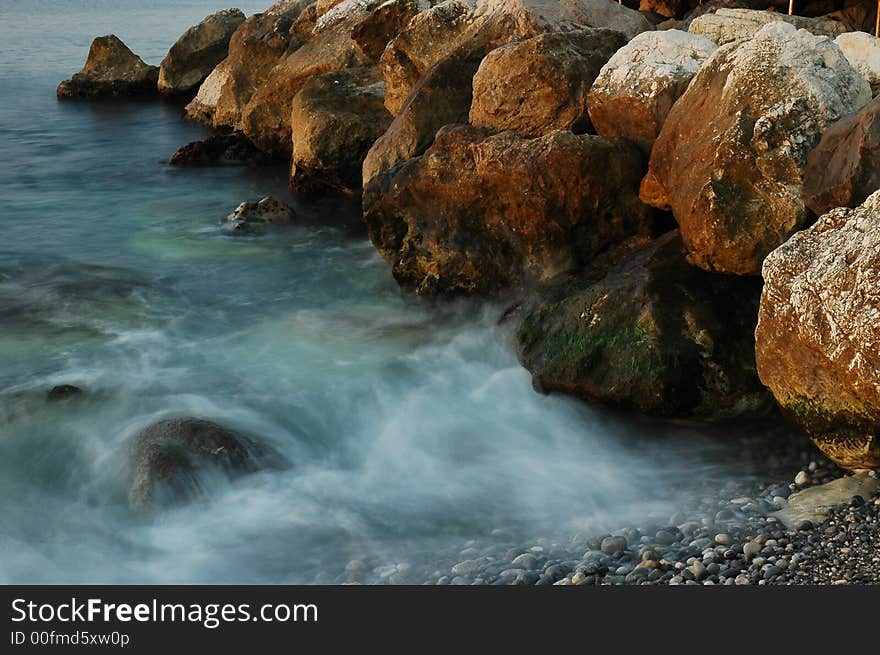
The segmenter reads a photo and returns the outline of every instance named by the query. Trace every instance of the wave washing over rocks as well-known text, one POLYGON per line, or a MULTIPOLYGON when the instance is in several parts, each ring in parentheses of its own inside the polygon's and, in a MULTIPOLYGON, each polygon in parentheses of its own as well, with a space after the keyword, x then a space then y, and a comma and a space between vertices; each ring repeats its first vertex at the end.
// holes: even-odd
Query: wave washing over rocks
MULTIPOLYGON (((880 225, 879 50, 874 3, 848 0, 804 4, 802 16, 788 16, 787 3, 746 0, 612 2, 608 0, 283 0, 248 18, 236 9, 217 12, 186 31, 158 67, 147 65, 113 35, 96 38, 83 70, 57 87, 60 98, 170 94, 187 97, 186 115, 217 130, 210 140, 186 145, 173 157, 175 165, 288 164, 290 186, 305 195, 361 194, 364 221, 371 241, 404 291, 440 301, 463 297, 507 306, 499 324, 540 393, 562 394, 625 413, 750 430, 751 421, 781 414, 802 432, 795 441, 780 438, 777 470, 764 470, 762 481, 730 482, 674 513, 611 532, 523 542, 501 526, 487 539, 439 551, 430 565, 359 558, 321 581, 339 583, 587 585, 618 584, 880 584, 880 225)), ((138 448, 137 504, 197 483, 201 466, 258 468, 249 441, 197 417, 152 431, 138 448)), ((274 198, 242 205, 231 218, 240 237, 264 236, 269 226, 297 222, 296 212, 274 198)), ((741 441, 742 460, 762 457, 761 447, 741 441)))

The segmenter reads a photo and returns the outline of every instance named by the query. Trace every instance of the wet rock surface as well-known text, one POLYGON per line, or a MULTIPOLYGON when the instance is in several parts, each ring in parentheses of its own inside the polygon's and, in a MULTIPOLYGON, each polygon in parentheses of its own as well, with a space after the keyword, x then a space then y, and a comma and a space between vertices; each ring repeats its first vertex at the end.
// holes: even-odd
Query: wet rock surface
POLYGON ((269 164, 273 161, 255 147, 242 133, 233 131, 217 133, 204 140, 192 142, 181 147, 172 156, 169 161, 172 166, 185 167, 195 167, 220 165, 243 166, 260 166, 269 164))
POLYGON ((284 203, 272 197, 266 197, 258 201, 247 201, 240 204, 221 224, 223 231, 231 235, 260 235, 270 228, 288 224, 294 219, 296 215, 293 209, 284 203))

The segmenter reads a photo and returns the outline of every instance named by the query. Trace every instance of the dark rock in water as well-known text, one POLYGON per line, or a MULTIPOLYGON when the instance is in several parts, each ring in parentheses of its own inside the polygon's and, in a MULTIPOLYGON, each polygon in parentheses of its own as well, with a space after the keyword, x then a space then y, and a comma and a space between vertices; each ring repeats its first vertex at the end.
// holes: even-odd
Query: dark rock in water
POLYGON ((469 126, 444 127, 427 153, 377 176, 366 187, 363 198, 364 216, 372 242, 391 265, 397 282, 424 295, 490 294, 579 268, 609 246, 647 229, 651 211, 637 200, 637 187, 644 164, 644 154, 630 141, 556 131, 537 139, 526 139, 510 131, 495 135, 469 126))
POLYGON ((266 197, 258 201, 249 201, 241 203, 227 218, 223 223, 224 230, 232 234, 261 234, 266 228, 276 225, 287 224, 295 218, 295 212, 291 207, 272 197, 266 197))
POLYGON ((148 65, 113 34, 95 38, 91 45, 86 63, 80 72, 59 84, 56 95, 61 98, 91 98, 111 96, 127 96, 154 95, 158 93, 157 84, 159 72, 158 67, 148 65))
POLYGON ((599 280, 586 275, 549 285, 538 293, 540 300, 526 314, 517 331, 518 352, 521 362, 533 375, 538 389, 557 391, 654 415, 677 417, 699 416, 718 417, 761 412, 769 405, 769 396, 757 377, 753 338, 761 285, 744 278, 712 275, 688 265, 679 232, 674 230, 622 262, 599 280))
POLYGON ((165 94, 182 94, 194 92, 217 65, 227 57, 230 39, 235 31, 246 19, 245 15, 240 9, 224 9, 208 16, 199 23, 189 28, 171 48, 161 63, 158 80, 158 91, 165 94))
POLYGON ((856 113, 839 120, 825 131, 819 143, 809 155, 805 171, 803 192, 806 205, 819 216, 839 207, 854 207, 865 201, 868 196, 880 187, 880 96, 856 113))
POLYGON ((215 134, 204 140, 192 142, 181 147, 172 156, 169 162, 171 165, 184 167, 191 166, 238 165, 257 166, 269 164, 271 160, 254 146, 243 133, 236 131, 215 134))
POLYGON ((81 395, 84 391, 77 386, 64 384, 66 385, 60 385, 53 387, 48 393, 46 398, 50 401, 64 400, 81 395))
POLYGON ((260 466, 261 450, 250 438, 209 421, 192 418, 178 418, 160 421, 145 428, 134 437, 131 443, 132 463, 132 477, 129 495, 130 505, 136 509, 147 509, 179 502, 197 496, 202 490, 199 475, 199 469, 213 468, 231 477, 258 470, 260 466))

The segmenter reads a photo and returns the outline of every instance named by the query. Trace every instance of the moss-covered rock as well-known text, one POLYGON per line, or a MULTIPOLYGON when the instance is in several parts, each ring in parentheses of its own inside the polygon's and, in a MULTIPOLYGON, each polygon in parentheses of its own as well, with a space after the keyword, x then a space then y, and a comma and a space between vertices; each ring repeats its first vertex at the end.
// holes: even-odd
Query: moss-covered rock
POLYGON ((537 389, 548 392, 557 391, 654 415, 681 417, 697 416, 718 417, 757 413, 769 407, 769 397, 758 379, 754 358, 754 334, 760 288, 754 281, 705 273, 687 264, 680 234, 675 230, 650 243, 600 277, 588 273, 558 281, 538 292, 541 299, 526 310, 516 334, 519 359, 532 374, 537 389))

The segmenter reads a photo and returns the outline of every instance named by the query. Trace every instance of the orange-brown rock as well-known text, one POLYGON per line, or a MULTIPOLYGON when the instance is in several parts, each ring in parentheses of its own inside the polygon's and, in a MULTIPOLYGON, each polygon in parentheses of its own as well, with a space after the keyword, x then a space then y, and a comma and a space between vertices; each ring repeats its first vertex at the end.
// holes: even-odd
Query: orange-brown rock
POLYGON ((251 141, 264 151, 278 155, 291 155, 291 131, 290 120, 293 99, 305 83, 315 75, 337 71, 368 63, 351 37, 352 28, 366 18, 381 0, 344 0, 318 18, 308 39, 280 59, 256 90, 242 111, 241 128, 251 141))
POLYGON ((803 192, 806 205, 819 216, 837 207, 855 207, 864 201, 871 193, 880 188, 880 96, 856 113, 845 117, 828 128, 816 148, 810 153, 805 171, 803 192))
POLYGON ((424 154, 376 177, 366 188, 363 197, 365 220, 373 243, 392 266, 392 273, 400 284, 421 294, 490 294, 555 275, 562 271, 582 266, 604 247, 646 229, 650 212, 637 198, 638 181, 644 166, 644 156, 636 146, 624 140, 558 131, 537 139, 525 139, 510 131, 491 136, 487 131, 469 126, 449 126, 439 133, 433 146, 424 154))
POLYGON ((437 4, 437 0, 388 0, 379 6, 368 16, 352 29, 352 38, 366 58, 372 61, 378 61, 389 42, 397 36, 410 22, 417 14, 428 9, 437 4))
POLYGON ((151 95, 157 94, 158 68, 146 64, 113 34, 95 38, 90 47, 86 62, 81 71, 59 84, 57 88, 57 96, 63 98, 89 98, 113 96, 151 95))
POLYGON ((588 102, 590 118, 597 133, 604 136, 619 136, 631 139, 649 152, 675 102, 684 92, 702 65, 718 47, 704 37, 676 30, 648 31, 638 35, 614 54, 604 66, 589 91, 588 102))
POLYGON ((385 102, 386 108, 395 116, 400 112, 415 85, 427 71, 446 56, 454 47, 470 23, 473 5, 466 0, 446 0, 412 18, 405 28, 387 45, 380 59, 380 66, 385 82, 386 95, 385 102))
POLYGON ((590 29, 571 32, 552 32, 492 50, 482 61, 473 79, 473 99, 469 115, 471 125, 499 130, 512 129, 524 136, 540 136, 556 129, 568 129, 578 133, 592 131, 587 106, 587 95, 602 66, 626 43, 622 33, 605 29, 590 29))
POLYGON ((763 269, 765 283, 756 335, 756 353, 759 374, 786 413, 797 422, 827 455, 846 469, 880 468, 880 289, 880 192, 875 193, 856 209, 838 208, 821 217, 813 227, 798 233, 766 258, 763 269))
POLYGON ((689 6, 688 0, 640 0, 639 7, 639 11, 653 13, 668 18, 673 18, 680 17, 689 6))
MULTIPOLYGON (((283 0, 274 4, 264 12, 250 16, 235 32, 229 42, 228 56, 225 62, 222 83, 212 113, 214 127, 228 126, 240 129, 243 109, 291 44, 302 38, 302 32, 310 31, 314 21, 314 0, 283 0)), ((201 106, 193 105, 194 117, 205 112, 201 106)), ((209 77, 205 83, 217 83, 209 77)))
POLYGON ((314 76, 307 81, 294 99, 291 119, 293 151, 290 180, 295 189, 308 191, 328 189, 352 190, 360 188, 363 158, 373 143, 387 128, 391 121, 391 116, 385 108, 382 77, 374 66, 370 66, 314 76))
POLYGON ((230 38, 235 31, 246 19, 245 14, 238 9, 225 9, 212 14, 187 30, 170 49, 160 66, 158 85, 160 93, 171 94, 185 94, 194 92, 220 62, 227 57, 230 38))
POLYGON ((804 225, 807 215, 802 196, 802 178, 808 155, 827 126, 870 101, 870 88, 866 80, 849 64, 838 47, 826 37, 815 36, 781 21, 763 27, 752 40, 722 46, 707 60, 669 114, 652 151, 649 172, 642 184, 641 199, 654 206, 671 209, 680 227, 691 262, 707 270, 738 274, 759 274, 764 257, 804 225))

